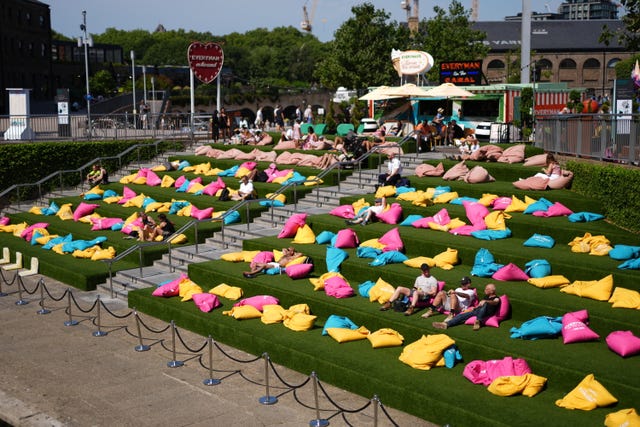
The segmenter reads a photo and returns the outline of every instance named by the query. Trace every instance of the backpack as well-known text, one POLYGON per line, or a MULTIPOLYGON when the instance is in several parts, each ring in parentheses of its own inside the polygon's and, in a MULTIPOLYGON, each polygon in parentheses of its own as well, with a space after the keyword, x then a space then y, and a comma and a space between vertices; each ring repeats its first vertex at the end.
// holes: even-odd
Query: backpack
POLYGON ((410 187, 411 185, 410 179, 403 177, 399 179, 396 184, 395 187, 410 187))
POLYGON ((405 298, 395 300, 392 304, 393 310, 398 312, 402 312, 406 311, 409 307, 409 303, 407 299, 405 298))
POLYGON ((228 201, 230 200, 229 193, 230 195, 229 189, 225 187, 226 188, 223 188, 221 192, 218 200, 221 201, 228 201))

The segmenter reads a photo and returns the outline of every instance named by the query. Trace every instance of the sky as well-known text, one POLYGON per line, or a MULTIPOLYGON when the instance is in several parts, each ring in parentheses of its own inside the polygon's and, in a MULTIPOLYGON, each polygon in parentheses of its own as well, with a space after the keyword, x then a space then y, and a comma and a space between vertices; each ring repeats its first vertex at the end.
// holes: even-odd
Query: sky
MULTIPOLYGON (((87 11, 87 31, 92 34, 100 34, 111 27, 121 30, 143 29, 152 32, 161 24, 168 30, 180 29, 211 33, 220 36, 235 32, 243 33, 256 28, 271 28, 290 25, 299 28, 303 17, 302 8, 306 3, 312 26, 312 33, 322 42, 332 40, 335 30, 352 16, 351 8, 364 0, 171 0, 40 0, 51 8, 52 29, 66 36, 74 38, 81 36, 82 11, 87 11), (317 4, 312 16, 313 3, 317 4)), ((502 21, 505 16, 516 15, 522 8, 522 0, 479 0, 479 21, 502 21)), ((367 0, 378 9, 383 9, 391 15, 391 20, 405 23, 407 16, 406 11, 400 7, 401 0, 367 0)), ((531 0, 531 11, 542 12, 548 9, 555 13, 562 0, 531 0)), ((433 17, 433 7, 436 3, 442 7, 447 7, 448 2, 432 0, 421 0, 419 14, 421 20, 433 17)), ((460 0, 466 9, 471 9, 472 0, 460 0)))

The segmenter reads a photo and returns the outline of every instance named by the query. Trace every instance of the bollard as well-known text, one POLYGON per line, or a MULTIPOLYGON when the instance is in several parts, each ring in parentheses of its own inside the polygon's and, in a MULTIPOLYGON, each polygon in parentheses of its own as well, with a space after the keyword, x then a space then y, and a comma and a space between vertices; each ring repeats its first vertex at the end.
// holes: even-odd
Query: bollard
POLYGON ((14 303, 17 305, 25 305, 29 303, 29 301, 23 299, 22 296, 22 288, 20 285, 21 283, 19 279, 17 283, 19 299, 14 303))
POLYGON ((377 395, 374 395, 371 401, 373 401, 372 402, 374 406, 373 425, 375 427, 377 427, 378 423, 378 410, 380 403, 380 401, 377 395))
POLYGON ((172 337, 172 348, 173 360, 167 363, 167 366, 171 368, 182 367, 184 364, 184 362, 176 360, 176 348, 175 343, 176 339, 175 328, 175 324, 173 320, 171 320, 170 325, 171 323, 172 337))
POLYGON ((2 282, 5 280, 0 280, 0 297, 6 297, 8 294, 2 291, 2 282))
POLYGON ((135 351, 139 352, 148 351, 151 347, 147 345, 144 345, 141 333, 140 321, 138 315, 136 308, 134 306, 133 311, 136 322, 137 331, 139 339, 139 345, 135 347, 135 351))
POLYGON ((269 358, 268 353, 265 352, 263 355, 265 360, 265 375, 266 391, 266 395, 259 398, 259 403, 266 405, 271 405, 277 403, 278 400, 277 397, 269 395, 269 358))
POLYGON ((68 307, 67 307, 69 318, 68 320, 64 322, 65 327, 66 326, 74 326, 78 324, 78 321, 77 321, 72 318, 71 307, 71 291, 67 289, 68 295, 68 307))
POLYGON ((45 314, 49 314, 51 311, 45 308, 44 303, 44 283, 42 279, 39 280, 38 285, 40 288, 40 300, 39 304, 41 308, 41 309, 37 311, 37 314, 43 315, 45 314))
POLYGON ((330 424, 328 420, 320 418, 318 394, 317 376, 315 372, 311 372, 311 376, 313 380, 313 385, 314 397, 316 412, 316 419, 310 421, 309 424, 310 427, 324 427, 330 424))
POLYGON ((102 331, 101 328, 101 303, 100 296, 98 293, 97 298, 97 322, 98 330, 93 332, 92 335, 95 337, 100 337, 105 336, 108 334, 106 331, 102 331))
POLYGON ((213 378, 213 341, 211 335, 208 336, 209 350, 209 378, 207 378, 203 380, 203 384, 209 386, 217 385, 221 383, 222 382, 218 379, 213 378))

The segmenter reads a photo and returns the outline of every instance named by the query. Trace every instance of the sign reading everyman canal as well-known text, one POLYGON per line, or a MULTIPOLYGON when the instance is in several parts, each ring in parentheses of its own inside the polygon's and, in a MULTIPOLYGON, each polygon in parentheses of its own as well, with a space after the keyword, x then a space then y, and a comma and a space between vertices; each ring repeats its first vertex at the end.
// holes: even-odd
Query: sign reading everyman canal
POLYGON ((452 83, 459 86, 470 85, 481 85, 482 67, 482 63, 481 59, 476 61, 463 61, 441 62, 440 65, 440 83, 452 83))

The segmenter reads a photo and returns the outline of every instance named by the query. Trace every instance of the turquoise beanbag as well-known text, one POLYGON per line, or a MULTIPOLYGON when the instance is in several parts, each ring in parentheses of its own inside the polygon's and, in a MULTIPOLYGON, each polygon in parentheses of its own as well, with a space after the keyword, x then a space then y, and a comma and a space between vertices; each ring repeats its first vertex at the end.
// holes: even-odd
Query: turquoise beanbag
POLYGON ((336 315, 330 315, 325 323, 322 333, 323 337, 324 336, 328 335, 327 328, 347 328, 353 330, 358 329, 358 326, 352 321, 348 317, 336 315))

